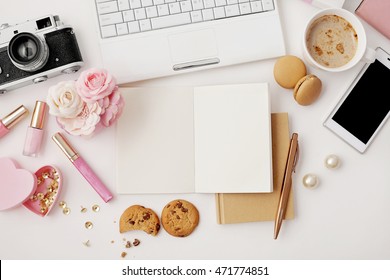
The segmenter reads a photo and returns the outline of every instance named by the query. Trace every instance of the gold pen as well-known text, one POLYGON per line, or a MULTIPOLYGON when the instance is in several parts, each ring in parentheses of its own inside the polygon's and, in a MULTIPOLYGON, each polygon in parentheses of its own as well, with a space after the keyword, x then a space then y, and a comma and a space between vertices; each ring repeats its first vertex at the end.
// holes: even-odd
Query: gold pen
POLYGON ((295 167, 298 160, 299 154, 298 137, 298 133, 293 133, 290 141, 290 145, 286 164, 284 176, 282 184, 281 192, 277 211, 275 220, 274 233, 274 239, 277 239, 283 220, 285 216, 286 209, 292 183, 292 172, 295 172, 295 167))

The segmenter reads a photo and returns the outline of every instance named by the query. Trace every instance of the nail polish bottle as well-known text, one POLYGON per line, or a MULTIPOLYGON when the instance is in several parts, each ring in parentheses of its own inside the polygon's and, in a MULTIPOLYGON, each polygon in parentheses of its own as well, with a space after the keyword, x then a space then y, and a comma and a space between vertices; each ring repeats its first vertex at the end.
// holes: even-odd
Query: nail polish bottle
POLYGON ((40 101, 36 101, 35 107, 33 113, 30 125, 27 129, 26 137, 24 146, 23 155, 27 156, 36 157, 40 150, 42 142, 44 131, 43 129, 44 125, 47 103, 40 101))
POLYGON ((6 135, 14 125, 18 123, 21 119, 27 115, 28 111, 22 104, 21 106, 20 106, 12 112, 0 120, 0 138, 6 135))

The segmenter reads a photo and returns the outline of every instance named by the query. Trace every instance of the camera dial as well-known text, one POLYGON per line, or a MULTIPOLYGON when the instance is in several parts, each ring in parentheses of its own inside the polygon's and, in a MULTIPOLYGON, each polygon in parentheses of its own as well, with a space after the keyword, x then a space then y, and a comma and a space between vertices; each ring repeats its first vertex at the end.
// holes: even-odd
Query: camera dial
POLYGON ((16 67, 20 69, 28 72, 32 72, 36 71, 40 69, 45 65, 48 60, 49 54, 49 50, 47 45, 45 41, 41 38, 33 34, 25 32, 21 32, 23 33, 19 33, 12 38, 8 46, 8 55, 11 61, 16 67))
POLYGON ((72 74, 77 72, 81 67, 82 66, 76 65, 78 66, 73 66, 63 70, 62 69, 62 73, 67 74, 72 74))

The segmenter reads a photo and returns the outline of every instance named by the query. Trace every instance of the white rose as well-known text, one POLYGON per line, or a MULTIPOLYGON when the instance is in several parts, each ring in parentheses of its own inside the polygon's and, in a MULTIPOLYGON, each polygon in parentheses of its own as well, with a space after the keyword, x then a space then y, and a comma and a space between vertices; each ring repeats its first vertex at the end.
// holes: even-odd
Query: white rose
POLYGON ((78 95, 75 84, 75 81, 63 81, 54 86, 50 87, 48 93, 47 102, 49 106, 49 113, 55 116, 63 118, 73 118, 80 114, 84 107, 84 103, 80 96, 78 95))
POLYGON ((57 121, 64 130, 70 134, 79 136, 84 135, 84 136, 91 135, 95 130, 100 121, 100 115, 103 109, 99 105, 97 101, 93 103, 84 103, 84 106, 81 112, 77 117, 73 118, 65 118, 57 117, 57 121))

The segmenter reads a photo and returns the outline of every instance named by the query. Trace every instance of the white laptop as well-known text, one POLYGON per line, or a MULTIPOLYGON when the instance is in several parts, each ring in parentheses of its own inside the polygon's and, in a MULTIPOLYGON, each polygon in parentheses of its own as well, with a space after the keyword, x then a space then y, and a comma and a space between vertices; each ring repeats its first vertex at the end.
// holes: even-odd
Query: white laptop
POLYGON ((112 73, 120 84, 153 78, 200 70, 277 57, 285 54, 285 44, 280 19, 277 0, 110 0, 95 0, 96 14, 96 21, 100 34, 99 39, 103 62, 103 66, 112 73))

